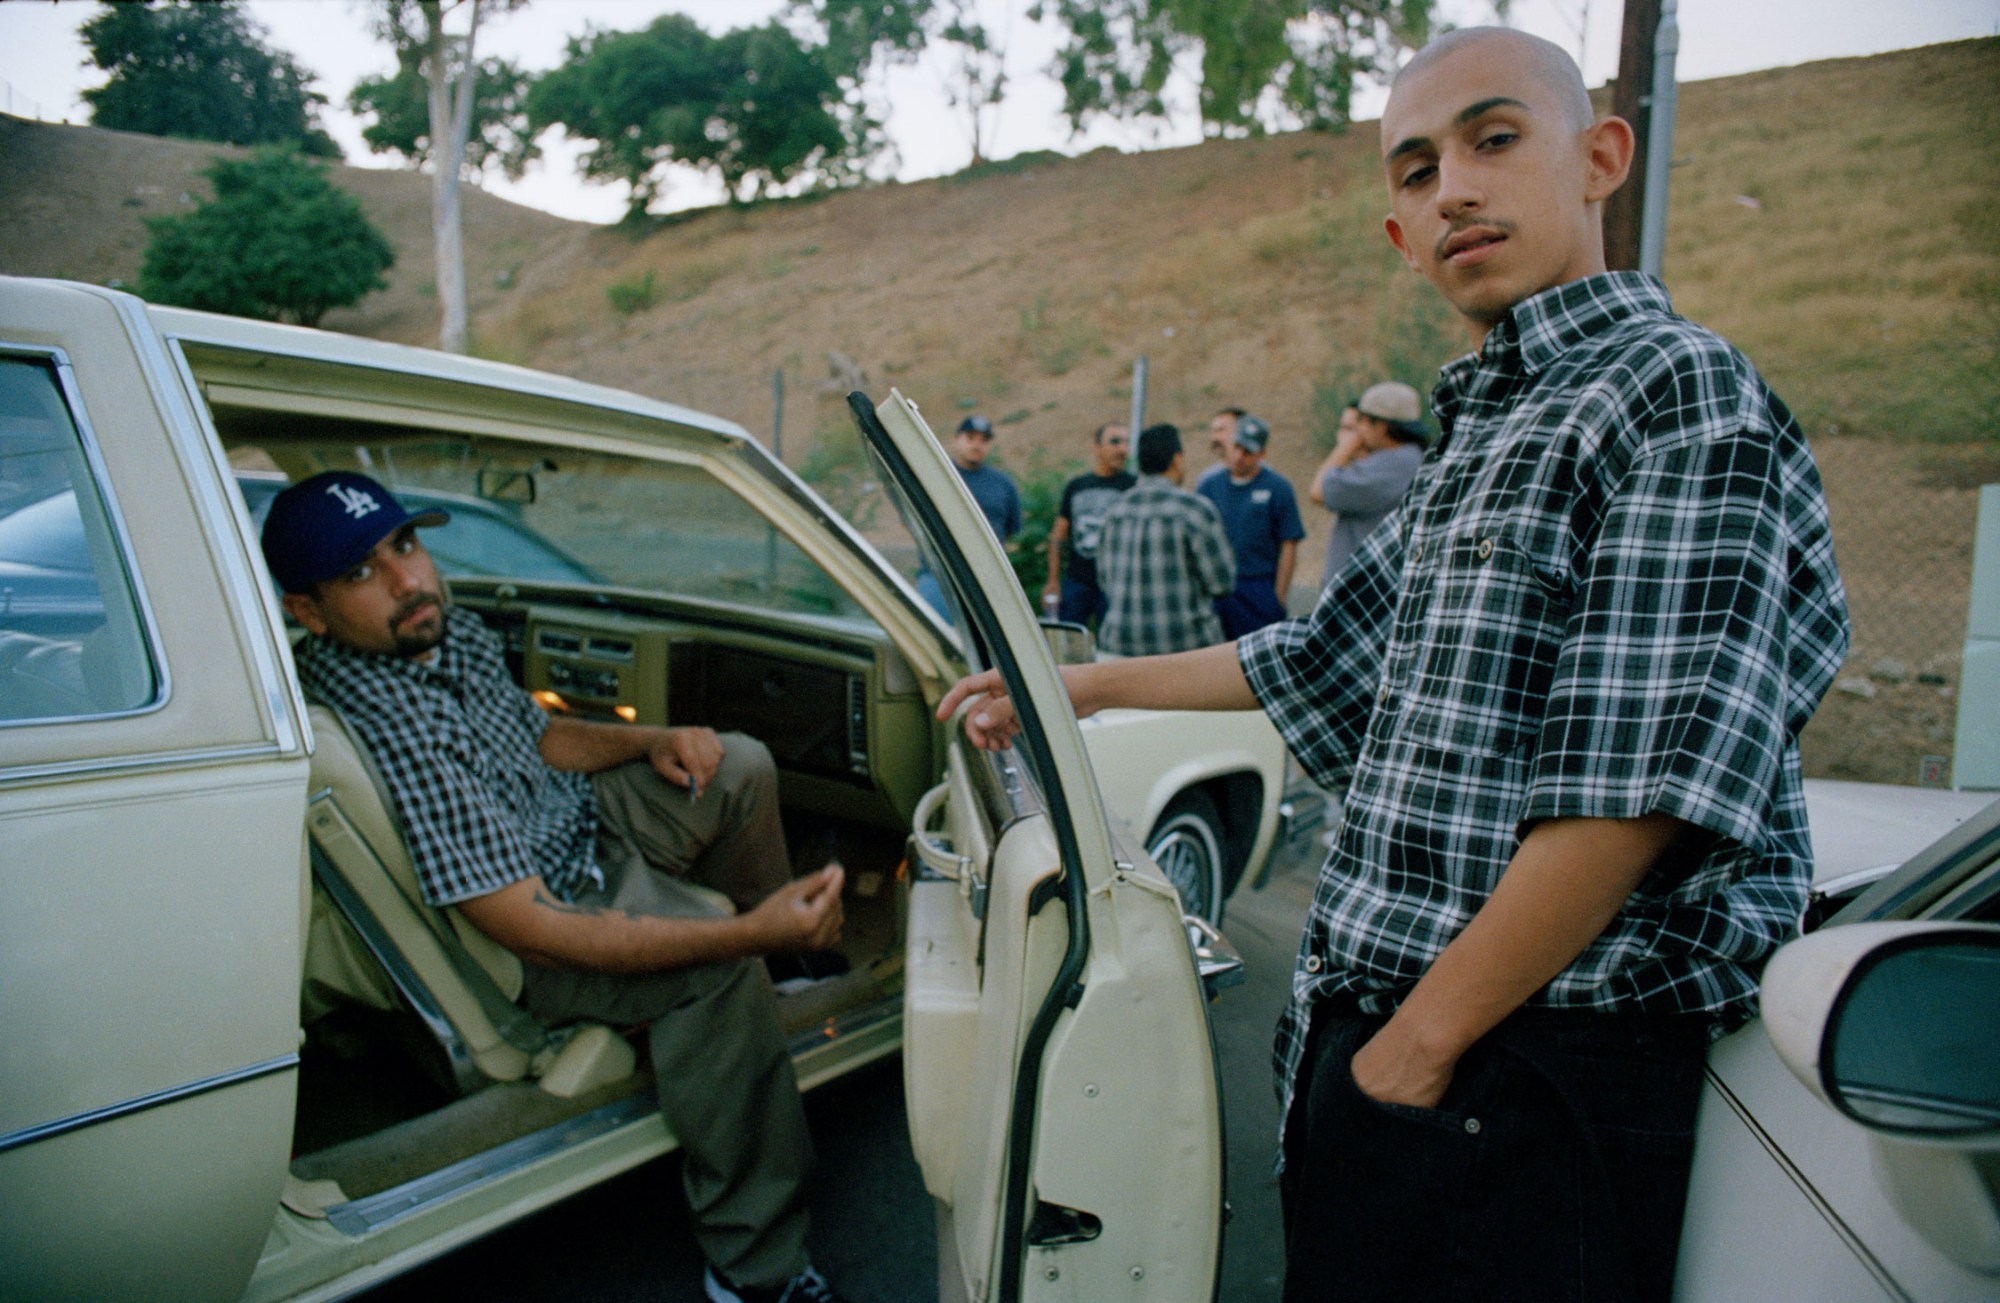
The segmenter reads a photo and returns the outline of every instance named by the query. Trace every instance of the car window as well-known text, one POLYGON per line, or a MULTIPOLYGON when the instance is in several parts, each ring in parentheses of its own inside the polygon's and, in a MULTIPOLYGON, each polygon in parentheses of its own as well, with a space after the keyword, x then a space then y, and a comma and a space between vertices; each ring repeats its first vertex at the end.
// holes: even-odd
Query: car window
MULTIPOLYGON (((699 467, 557 448, 503 447, 449 441, 352 448, 265 446, 258 450, 296 479, 326 467, 354 468, 383 481, 413 511, 435 506, 452 513, 451 523, 424 532, 424 541, 447 576, 616 586, 778 612, 866 620, 863 610, 817 563, 768 522, 736 489, 699 467), (511 486, 507 501, 479 497, 480 484, 499 478, 511 486)), ((238 478, 254 516, 261 518, 258 500, 272 480, 247 474, 238 478)))
POLYGON ((147 647, 135 591, 79 429, 68 408, 54 366, 40 358, 0 357, 0 723, 99 716, 141 708, 156 698, 159 680, 147 647))
MULTIPOLYGON (((590 584, 604 582, 600 575, 509 515, 510 504, 493 504, 467 495, 433 492, 399 483, 392 486, 406 508, 415 514, 435 507, 449 513, 447 524, 426 528, 423 542, 445 577, 508 578, 542 582, 590 584)), ((239 473, 237 480, 256 530, 260 533, 272 501, 288 482, 267 474, 239 473)))

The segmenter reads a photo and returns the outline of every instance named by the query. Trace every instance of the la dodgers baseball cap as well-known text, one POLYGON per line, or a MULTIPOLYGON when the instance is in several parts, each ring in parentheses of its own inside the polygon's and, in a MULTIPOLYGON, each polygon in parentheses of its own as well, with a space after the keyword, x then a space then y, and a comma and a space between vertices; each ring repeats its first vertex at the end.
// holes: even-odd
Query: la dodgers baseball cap
POLYGON ((366 475, 349 471, 326 471, 288 487, 272 500, 261 535, 262 549, 273 576, 286 592, 307 592, 317 584, 345 573, 361 562, 378 543, 407 524, 430 527, 448 522, 450 513, 438 508, 410 514, 386 488, 366 475))

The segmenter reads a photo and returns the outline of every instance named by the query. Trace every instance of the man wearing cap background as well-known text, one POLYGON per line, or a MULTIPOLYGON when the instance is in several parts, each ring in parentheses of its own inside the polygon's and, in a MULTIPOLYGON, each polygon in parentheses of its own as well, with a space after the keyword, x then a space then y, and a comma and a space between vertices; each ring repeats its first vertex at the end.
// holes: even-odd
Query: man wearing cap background
POLYGON ((986 464, 994 437, 993 425, 986 417, 969 415, 961 421, 954 436, 950 456, 966 485, 996 535, 1003 544, 1021 529, 1022 522, 1021 500, 1015 482, 1007 473, 986 464))
MULTIPOLYGON (((1009 474, 986 464, 994 437, 993 425, 985 416, 965 416, 955 431, 947 453, 996 537, 1004 544, 1022 527, 1022 508, 1017 486, 1009 474)), ((939 581, 927 566, 920 566, 913 582, 917 592, 931 607, 949 620, 950 616, 939 581)))
POLYGON ((1407 491, 1420 466, 1428 434, 1422 425, 1421 399, 1414 388, 1393 380, 1373 384, 1343 414, 1335 445, 1314 476, 1308 494, 1312 501, 1337 514, 1328 542, 1321 588, 1330 582, 1339 569, 1407 491))
POLYGON ((263 549, 288 613, 309 630, 294 654, 306 694, 336 709, 367 748, 391 794, 427 904, 452 908, 526 962, 523 1004, 549 1026, 587 1019, 623 1026, 647 1022, 662 1114, 683 1145, 682 1180, 708 1267, 709 1299, 832 1303, 837 1297, 806 1261, 804 1186, 811 1143, 762 958, 829 949, 841 935, 843 870, 835 864, 793 881, 779 817, 773 760, 759 741, 700 728, 635 727, 547 715, 507 674, 500 639, 472 612, 451 605, 417 528, 445 524, 445 511, 410 514, 372 478, 338 470, 313 476, 274 498, 263 530, 263 549), (683 878, 728 895, 738 912, 726 914, 684 885, 683 878))
POLYGON ((1286 618, 1285 598, 1296 562, 1297 543, 1305 535, 1290 482, 1262 464, 1270 433, 1267 423, 1253 415, 1238 417, 1225 450, 1225 472, 1200 479, 1195 490, 1214 504, 1223 519, 1235 556, 1237 575, 1235 588, 1216 603, 1226 637, 1233 639, 1286 618))

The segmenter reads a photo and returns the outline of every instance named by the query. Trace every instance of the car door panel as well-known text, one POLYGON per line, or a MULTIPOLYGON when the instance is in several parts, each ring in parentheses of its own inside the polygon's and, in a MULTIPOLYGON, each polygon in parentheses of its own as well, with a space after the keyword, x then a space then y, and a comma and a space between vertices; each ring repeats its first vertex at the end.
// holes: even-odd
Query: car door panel
POLYGON ((1789 1078, 1773 1053, 1760 1025, 1751 1024, 1713 1047, 1697 1125, 1695 1165, 1683 1229, 1675 1296, 1679 1303, 1715 1303, 1744 1298, 1887 1300, 1906 1298, 1885 1282, 1856 1235, 1791 1156, 1829 1142, 1839 1151, 1838 1118, 1800 1091, 1798 1100, 1779 1098, 1789 1078))
POLYGON ((1742 1298, 1921 1300, 1925 1303, 1989 1303, 1996 1283, 1952 1262, 1923 1240, 1890 1203, 1866 1132, 1815 1097, 1784 1067, 1760 1023, 1752 1023, 1712 1047, 1675 1292, 1681 1303, 1717 1303, 1742 1298), (1770 1291, 1751 1290, 1744 1273, 1774 1272, 1770 1291))
POLYGON ((240 1291, 271 1228, 290 1143, 299 1038, 298 1003, 305 895, 302 845, 307 759, 277 629, 243 587, 255 571, 252 550, 164 348, 136 301, 93 288, 0 282, 0 351, 43 369, 59 389, 66 431, 46 417, 6 427, 9 441, 60 438, 86 450, 74 491, 118 542, 93 553, 127 571, 128 584, 100 583, 103 604, 129 601, 152 658, 155 692, 140 709, 14 722, 0 729, 0 1035, 0 1293, 11 1300, 53 1297, 215 1298, 240 1291), (105 1288, 75 1292, 75 1280, 105 1282, 105 1288))
MULTIPOLYGON (((1032 610, 961 482, 912 405, 894 394, 876 410, 856 400, 857 416, 966 620, 965 643, 1002 672, 1024 726, 1012 750, 993 760, 967 755, 955 738, 942 802, 949 852, 916 857, 946 876, 912 885, 906 1055, 914 1147, 939 1208, 943 1297, 958 1299, 1206 1299, 1214 1296, 1221 1218, 1219 1096, 1203 998, 1172 889, 1150 867, 1143 873, 1116 858, 1091 763, 1032 610)), ((928 801, 913 832, 920 844, 930 835, 928 801)))

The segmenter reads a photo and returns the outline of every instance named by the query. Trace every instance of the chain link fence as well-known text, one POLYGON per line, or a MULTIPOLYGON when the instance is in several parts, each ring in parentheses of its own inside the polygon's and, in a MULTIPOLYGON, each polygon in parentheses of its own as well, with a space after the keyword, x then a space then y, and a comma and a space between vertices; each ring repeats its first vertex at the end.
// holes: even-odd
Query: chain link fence
POLYGON ((1837 554, 1848 595, 1853 632, 1850 656, 1837 682, 1803 736, 1804 762, 1809 776, 1929 786, 1949 786, 1959 710, 1960 669, 1966 635, 1979 486, 2000 481, 2000 439, 1957 444, 1899 444, 1836 434, 1811 439, 1828 494, 1837 554))

